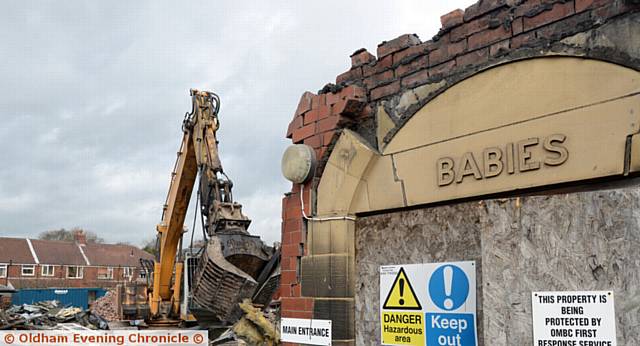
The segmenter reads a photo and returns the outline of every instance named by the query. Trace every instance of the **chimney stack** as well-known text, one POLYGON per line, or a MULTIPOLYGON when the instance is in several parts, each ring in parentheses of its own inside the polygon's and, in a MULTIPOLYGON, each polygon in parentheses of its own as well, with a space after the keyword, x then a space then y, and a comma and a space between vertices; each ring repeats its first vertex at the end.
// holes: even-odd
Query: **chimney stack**
POLYGON ((86 245, 86 235, 84 231, 82 230, 77 230, 75 231, 74 232, 74 238, 75 242, 82 245, 86 245))

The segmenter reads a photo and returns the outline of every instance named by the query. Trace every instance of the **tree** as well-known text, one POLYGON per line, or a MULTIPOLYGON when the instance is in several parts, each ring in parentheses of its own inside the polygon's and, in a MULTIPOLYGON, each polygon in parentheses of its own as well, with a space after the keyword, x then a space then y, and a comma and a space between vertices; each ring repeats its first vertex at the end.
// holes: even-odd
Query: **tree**
POLYGON ((86 239, 87 243, 104 243, 104 239, 100 237, 94 232, 85 230, 79 227, 75 227, 70 230, 67 230, 64 228, 53 230, 45 231, 39 234, 38 238, 44 240, 52 240, 71 241, 75 240, 74 234, 77 232, 84 232, 86 239))
POLYGON ((157 238, 155 237, 152 238, 147 240, 143 242, 142 246, 142 250, 155 256, 157 254, 156 241, 157 238))

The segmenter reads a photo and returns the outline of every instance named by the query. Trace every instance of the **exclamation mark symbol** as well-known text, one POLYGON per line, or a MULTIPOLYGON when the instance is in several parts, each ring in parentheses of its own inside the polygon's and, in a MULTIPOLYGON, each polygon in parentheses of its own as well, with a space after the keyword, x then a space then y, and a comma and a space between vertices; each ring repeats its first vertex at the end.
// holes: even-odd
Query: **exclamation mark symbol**
POLYGON ((399 284, 400 296, 399 303, 400 305, 404 305, 404 299, 402 298, 404 293, 404 286, 405 280, 401 278, 400 280, 399 278, 399 284))
POLYGON ((443 303, 444 303, 444 307, 447 309, 451 309, 453 307, 454 303, 452 299, 451 298, 451 293, 453 274, 453 268, 449 266, 448 266, 443 269, 445 297, 447 297, 446 298, 443 303))

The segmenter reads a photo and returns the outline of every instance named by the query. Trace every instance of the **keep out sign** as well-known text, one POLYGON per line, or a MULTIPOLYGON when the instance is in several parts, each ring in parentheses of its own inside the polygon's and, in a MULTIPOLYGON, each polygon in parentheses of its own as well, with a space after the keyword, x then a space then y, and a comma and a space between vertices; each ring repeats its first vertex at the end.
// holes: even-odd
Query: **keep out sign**
POLYGON ((380 266, 380 294, 381 344, 386 345, 477 346, 475 278, 475 261, 459 262, 415 264, 380 266))

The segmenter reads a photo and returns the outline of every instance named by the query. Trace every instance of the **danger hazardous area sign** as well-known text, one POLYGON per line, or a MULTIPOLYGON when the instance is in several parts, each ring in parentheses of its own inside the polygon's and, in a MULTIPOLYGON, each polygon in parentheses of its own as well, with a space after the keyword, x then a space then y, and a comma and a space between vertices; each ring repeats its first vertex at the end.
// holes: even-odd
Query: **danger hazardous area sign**
POLYGON ((380 266, 380 295, 381 341, 382 345, 432 345, 477 346, 477 336, 475 322, 475 262, 452 262, 446 263, 412 264, 380 266))

